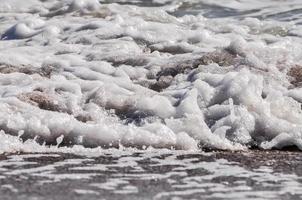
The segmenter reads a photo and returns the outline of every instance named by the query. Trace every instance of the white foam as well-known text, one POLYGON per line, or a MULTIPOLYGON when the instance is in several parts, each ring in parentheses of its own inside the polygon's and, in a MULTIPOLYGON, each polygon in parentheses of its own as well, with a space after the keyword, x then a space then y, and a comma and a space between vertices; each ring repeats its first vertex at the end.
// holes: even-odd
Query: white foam
MULTIPOLYGON (((0 30, 2 36, 0 51, 1 72, 0 77, 0 128, 4 130, 0 136, 2 143, 0 152, 31 151, 44 151, 45 147, 32 140, 22 142, 17 136, 21 130, 23 139, 38 137, 37 141, 52 144, 51 151, 70 143, 74 145, 116 147, 120 146, 170 148, 195 150, 201 147, 224 149, 245 149, 251 145, 256 145, 263 148, 279 148, 291 145, 301 148, 302 130, 301 96, 299 88, 289 89, 290 83, 287 73, 292 66, 301 65, 302 38, 288 33, 299 33, 301 26, 297 22, 282 22, 274 20, 258 20, 251 14, 245 15, 246 19, 228 18, 209 19, 200 15, 177 17, 167 13, 176 11, 182 5, 175 3, 156 8, 114 4, 100 4, 97 0, 49 1, 43 2, 32 0, 25 3, 11 0, 0 2, 1 19, 0 30), (220 51, 226 47, 231 54, 230 66, 218 66, 222 63, 204 64, 190 68, 190 63, 198 62, 201 56, 216 49, 220 51), (159 92, 151 89, 153 84, 167 81, 167 85, 159 92), (170 68, 186 72, 155 77, 166 72, 170 68)), ((221 1, 217 2, 201 1, 202 4, 224 6, 243 12, 258 5, 262 10, 253 14, 273 13, 279 11, 271 1, 258 3, 232 1, 226 5, 221 1)), ((286 2, 286 8, 298 6, 296 1, 286 2)))

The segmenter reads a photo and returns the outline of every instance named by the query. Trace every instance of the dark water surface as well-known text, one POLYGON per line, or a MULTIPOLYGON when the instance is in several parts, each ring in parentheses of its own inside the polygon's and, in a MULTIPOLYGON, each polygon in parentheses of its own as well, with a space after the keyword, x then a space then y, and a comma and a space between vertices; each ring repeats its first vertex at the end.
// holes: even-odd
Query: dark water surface
POLYGON ((111 153, 107 151, 104 155, 92 158, 70 154, 25 154, 1 156, 0 165, 0 192, 1 200, 18 199, 22 200, 31 199, 302 199, 302 188, 302 157, 300 152, 274 151, 265 151, 192 153, 180 151, 128 152, 123 151, 111 153))

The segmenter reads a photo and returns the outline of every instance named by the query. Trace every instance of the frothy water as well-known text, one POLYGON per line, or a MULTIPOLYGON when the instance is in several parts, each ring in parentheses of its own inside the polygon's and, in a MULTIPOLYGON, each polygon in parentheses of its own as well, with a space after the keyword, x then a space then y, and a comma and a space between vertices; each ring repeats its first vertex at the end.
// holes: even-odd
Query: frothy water
POLYGON ((85 147, 112 147, 161 148, 191 150, 203 148, 237 150, 242 150, 252 147, 267 149, 294 146, 302 150, 301 78, 302 74, 301 51, 302 47, 301 10, 302 6, 298 0, 278 1, 234 1, 209 1, 205 0, 177 1, 156 0, 152 1, 110 1, 84 0, 45 1, 33 0, 22 2, 16 0, 0 1, 0 31, 1 35, 0 56, 0 126, 2 130, 0 151, 5 152, 21 151, 31 145, 34 152, 36 146, 44 147, 81 145, 85 147))
POLYGON ((290 148, 302 150, 302 4, 300 0, 149 0, 25 0, 0 0, 0 195, 2 199, 180 199, 301 199, 301 151, 291 152, 284 151, 290 148), (281 149, 282 151, 264 151, 271 149, 281 149), (208 154, 202 150, 211 150, 208 154), (216 152, 212 150, 227 150, 216 152))

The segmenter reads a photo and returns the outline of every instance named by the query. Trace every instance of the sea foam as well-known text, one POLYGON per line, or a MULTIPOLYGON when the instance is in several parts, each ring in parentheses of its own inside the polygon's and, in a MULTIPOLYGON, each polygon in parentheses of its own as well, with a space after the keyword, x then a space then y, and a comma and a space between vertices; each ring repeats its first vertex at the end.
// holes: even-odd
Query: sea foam
MULTIPOLYGON (((41 151, 46 148, 57 148, 58 140, 60 146, 105 147, 145 147, 194 150, 202 148, 217 149, 242 150, 252 147, 268 149, 295 146, 302 150, 302 121, 300 88, 302 69, 301 56, 302 40, 299 34, 302 30, 298 20, 290 22, 285 19, 258 19, 258 14, 279 12, 273 3, 259 3, 261 11, 236 17, 212 18, 207 16, 202 9, 198 15, 178 14, 183 9, 182 2, 167 4, 158 0, 159 7, 143 7, 113 3, 107 4, 93 0, 55 1, 28 1, 26 4, 12 0, 0 2, 1 19, 0 30, 1 35, 0 56, 0 113, 1 143, 0 152, 28 151, 41 151)), ((241 2, 233 1, 226 6, 241 12, 257 4, 250 5, 247 1, 241 2)), ((297 7, 298 3, 285 1, 284 7, 297 7)), ((216 7, 205 0, 198 2, 216 7)), ((192 6, 198 3, 192 0, 192 6)))

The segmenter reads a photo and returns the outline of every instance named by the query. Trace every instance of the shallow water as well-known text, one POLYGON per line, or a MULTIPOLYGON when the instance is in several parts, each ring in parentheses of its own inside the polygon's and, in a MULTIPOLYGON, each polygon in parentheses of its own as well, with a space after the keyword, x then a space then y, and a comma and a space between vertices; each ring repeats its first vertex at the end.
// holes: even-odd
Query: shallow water
POLYGON ((0 168, 1 172, 0 181, 1 185, 0 190, 1 199, 109 199, 264 199, 298 199, 302 198, 301 185, 301 154, 296 152, 268 152, 262 151, 240 152, 223 152, 199 153, 179 151, 131 151, 105 150, 101 156, 91 157, 68 154, 26 154, 2 156, 0 160, 0 168))

